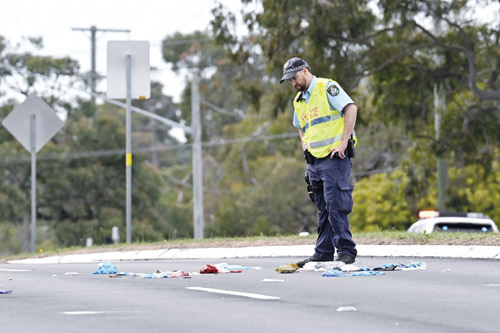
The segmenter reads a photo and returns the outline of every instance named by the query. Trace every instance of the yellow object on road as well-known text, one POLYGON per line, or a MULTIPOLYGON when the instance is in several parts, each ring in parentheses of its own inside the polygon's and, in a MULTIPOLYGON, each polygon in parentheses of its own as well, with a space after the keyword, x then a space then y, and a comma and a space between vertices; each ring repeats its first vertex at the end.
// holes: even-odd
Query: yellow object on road
POLYGON ((299 267, 294 263, 289 263, 291 264, 283 265, 279 266, 276 270, 278 272, 283 274, 284 273, 292 273, 296 271, 299 267))

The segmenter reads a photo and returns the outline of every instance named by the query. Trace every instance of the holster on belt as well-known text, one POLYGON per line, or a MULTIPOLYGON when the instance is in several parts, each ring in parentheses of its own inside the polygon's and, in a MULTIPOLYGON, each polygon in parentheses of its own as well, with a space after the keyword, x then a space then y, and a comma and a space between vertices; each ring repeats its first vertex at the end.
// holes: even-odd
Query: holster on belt
POLYGON ((307 185, 307 189, 308 195, 311 201, 314 202, 315 202, 315 200, 314 196, 313 187, 309 179, 309 177, 307 171, 305 173, 305 181, 307 185))
POLYGON ((307 163, 308 164, 312 165, 312 163, 313 165, 316 158, 306 149, 305 151, 304 149, 304 157, 307 163))

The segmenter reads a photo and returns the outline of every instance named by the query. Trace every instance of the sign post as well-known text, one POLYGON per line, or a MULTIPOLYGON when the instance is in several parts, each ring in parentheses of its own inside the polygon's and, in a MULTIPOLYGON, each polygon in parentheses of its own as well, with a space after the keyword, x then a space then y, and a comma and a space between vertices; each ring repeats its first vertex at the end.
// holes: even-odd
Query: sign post
POLYGON ((57 115, 53 109, 39 97, 35 94, 30 94, 23 103, 17 105, 14 109, 1 123, 18 141, 31 155, 31 251, 35 253, 36 247, 36 208, 37 210, 36 201, 36 155, 51 139, 63 127, 64 123, 57 115))
POLYGON ((126 208, 126 242, 131 244, 131 232, 132 204, 131 200, 132 192, 132 144, 131 113, 131 55, 127 53, 126 58, 126 208))
POLYGON ((139 99, 145 99, 150 97, 150 83, 149 46, 149 42, 145 41, 108 41, 107 66, 107 97, 110 98, 126 99, 126 154, 125 158, 126 174, 126 242, 131 244, 132 238, 132 228, 131 224, 132 216, 132 140, 131 113, 131 102, 132 98, 139 99))
POLYGON ((31 119, 30 125, 31 125, 31 179, 31 233, 31 248, 32 252, 35 252, 36 246, 36 221, 36 184, 37 180, 36 173, 36 113, 32 110, 30 119, 31 119))

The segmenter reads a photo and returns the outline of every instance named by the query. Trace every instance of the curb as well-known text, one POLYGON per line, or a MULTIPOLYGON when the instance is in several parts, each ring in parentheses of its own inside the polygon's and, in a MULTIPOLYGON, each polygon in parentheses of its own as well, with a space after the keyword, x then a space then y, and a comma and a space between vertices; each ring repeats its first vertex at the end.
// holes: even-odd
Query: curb
MULTIPOLYGON (((69 263, 82 263, 124 261, 183 259, 221 259, 263 257, 307 257, 314 253, 314 245, 299 245, 297 246, 267 246, 232 248, 201 248, 183 249, 177 248, 158 250, 110 252, 54 256, 42 258, 35 258, 6 261, 10 264, 46 264, 69 263)), ((415 257, 477 259, 500 259, 500 246, 462 246, 440 245, 357 245, 358 257, 415 257)))

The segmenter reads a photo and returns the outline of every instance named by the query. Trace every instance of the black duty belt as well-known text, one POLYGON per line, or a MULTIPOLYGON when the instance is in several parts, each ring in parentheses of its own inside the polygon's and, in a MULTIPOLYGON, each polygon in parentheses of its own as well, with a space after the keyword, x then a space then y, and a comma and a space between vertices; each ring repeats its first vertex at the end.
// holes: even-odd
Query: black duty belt
MULTIPOLYGON (((313 155, 307 150, 304 151, 304 156, 307 162, 307 164, 314 164, 315 161, 322 160, 328 158, 330 158, 330 153, 324 157, 318 158, 313 155)), ((338 153, 339 152, 335 153, 334 158, 339 158, 338 153)))

